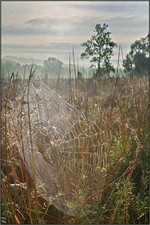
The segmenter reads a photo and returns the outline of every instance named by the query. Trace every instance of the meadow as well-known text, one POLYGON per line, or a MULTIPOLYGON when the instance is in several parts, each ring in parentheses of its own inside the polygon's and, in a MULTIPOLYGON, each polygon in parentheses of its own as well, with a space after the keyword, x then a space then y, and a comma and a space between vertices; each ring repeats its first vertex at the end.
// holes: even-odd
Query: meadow
MULTIPOLYGON (((2 131, 1 149, 2 179, 1 191, 2 195, 1 224, 149 224, 149 151, 148 142, 149 136, 148 132, 149 128, 148 121, 148 79, 146 76, 140 77, 136 76, 134 77, 126 77, 86 78, 78 77, 78 79, 60 79, 52 79, 46 78, 42 80, 52 89, 53 89, 71 105, 84 114, 87 120, 94 121, 104 134, 99 137, 97 134, 97 139, 93 139, 97 145, 103 145, 103 151, 107 156, 107 165, 104 184, 102 188, 96 187, 92 201, 96 202, 95 206, 89 214, 81 217, 68 215, 62 212, 52 204, 51 204, 44 198, 38 195, 35 185, 34 179, 29 172, 14 142, 17 137, 20 141, 19 131, 15 130, 10 131, 7 126, 8 122, 8 114, 12 109, 8 102, 13 99, 21 88, 21 81, 13 79, 11 82, 2 80, 2 109, 1 113, 2 131)), ((97 170, 94 174, 96 182, 100 185, 101 181, 101 177, 98 175, 101 171, 96 166, 97 170)), ((82 145, 79 149, 81 152, 79 161, 82 157, 82 145)), ((64 189, 69 189, 68 184, 64 185, 64 189)), ((78 198, 79 204, 82 199, 78 198)), ((73 183, 78 186, 77 181, 73 183)), ((22 82, 28 83, 28 80, 22 82)), ((89 177, 88 183, 91 182, 89 177)))

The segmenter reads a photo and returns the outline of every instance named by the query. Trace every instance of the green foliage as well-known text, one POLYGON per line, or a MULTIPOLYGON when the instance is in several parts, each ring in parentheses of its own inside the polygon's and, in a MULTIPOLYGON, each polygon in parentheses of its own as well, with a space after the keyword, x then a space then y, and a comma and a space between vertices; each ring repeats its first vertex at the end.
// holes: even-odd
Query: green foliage
POLYGON ((131 46, 131 48, 130 52, 126 55, 126 59, 124 60, 123 61, 123 66, 126 73, 130 75, 143 75, 148 73, 148 69, 149 55, 149 36, 144 37, 146 38, 141 38, 140 40, 136 40, 131 46))
POLYGON ((87 58, 91 58, 90 62, 93 64, 90 66, 95 67, 96 65, 96 76, 101 76, 106 74, 109 75, 110 71, 115 72, 114 68, 110 62, 111 56, 113 56, 114 53, 113 50, 114 47, 117 47, 117 44, 113 42, 111 38, 110 37, 111 31, 110 33, 107 29, 108 25, 104 23, 102 27, 99 23, 95 26, 94 35, 92 35, 92 37, 81 45, 85 50, 81 55, 81 59, 87 58))

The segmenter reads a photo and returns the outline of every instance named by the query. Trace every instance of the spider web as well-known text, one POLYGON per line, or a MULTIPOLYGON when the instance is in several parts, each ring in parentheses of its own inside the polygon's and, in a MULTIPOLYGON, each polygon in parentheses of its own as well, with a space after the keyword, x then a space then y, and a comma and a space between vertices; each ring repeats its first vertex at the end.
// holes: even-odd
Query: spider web
POLYGON ((29 86, 24 88, 24 91, 16 97, 14 101, 11 102, 11 112, 9 116, 9 127, 10 131, 15 130, 16 137, 15 142, 18 148, 20 154, 26 166, 32 177, 36 179, 36 187, 39 195, 43 197, 61 211, 68 215, 80 217, 87 215, 95 208, 99 200, 105 181, 107 165, 107 156, 104 150, 104 146, 102 142, 103 131, 99 128, 95 122, 89 120, 76 108, 69 103, 54 90, 50 89, 47 85, 40 80, 30 82, 29 86))

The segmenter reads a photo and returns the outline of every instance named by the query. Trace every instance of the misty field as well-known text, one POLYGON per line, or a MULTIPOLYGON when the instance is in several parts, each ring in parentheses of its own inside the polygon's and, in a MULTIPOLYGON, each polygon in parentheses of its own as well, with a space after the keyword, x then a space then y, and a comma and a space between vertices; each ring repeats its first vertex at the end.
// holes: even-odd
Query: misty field
POLYGON ((1 220, 2 224, 108 224, 149 224, 149 202, 148 191, 149 164, 148 139, 148 77, 126 77, 86 78, 78 77, 78 79, 44 79, 38 83, 32 76, 32 70, 29 79, 23 81, 13 76, 9 81, 3 80, 2 85, 2 179, 2 215, 1 220), (21 95, 25 86, 27 88, 23 95, 21 95), (32 78, 35 85, 30 85, 32 78))

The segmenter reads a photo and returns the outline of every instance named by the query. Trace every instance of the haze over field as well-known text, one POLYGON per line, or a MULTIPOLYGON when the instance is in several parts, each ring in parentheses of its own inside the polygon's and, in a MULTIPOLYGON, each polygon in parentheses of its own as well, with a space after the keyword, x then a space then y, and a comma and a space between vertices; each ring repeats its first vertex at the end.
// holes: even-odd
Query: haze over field
MULTIPOLYGON (((43 60, 45 60, 49 57, 54 57, 59 59, 65 63, 68 63, 69 54, 72 50, 72 46, 74 46, 76 58, 80 59, 80 55, 82 51, 81 44, 91 37, 95 26, 98 23, 102 24, 106 22, 109 26, 108 28, 111 32, 111 36, 114 42, 121 45, 125 56, 128 52, 132 43, 136 40, 146 36, 148 33, 149 12, 148 14, 148 1, 132 2, 122 2, 118 1, 114 2, 98 1, 89 1, 53 2, 55 1, 47 2, 38 1, 32 2, 27 1, 21 2, 10 1, 4 2, 3 0, 2 5, 2 57, 9 55, 18 57, 33 58, 43 60)), ((118 48, 116 48, 112 63, 116 63, 118 48)), ((86 65, 88 64, 88 60, 80 60, 80 64, 86 65)))

